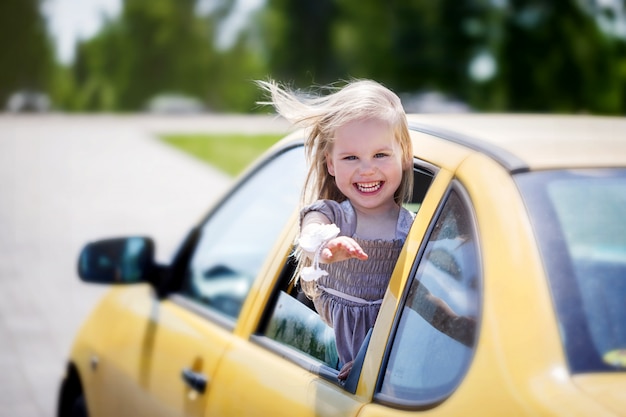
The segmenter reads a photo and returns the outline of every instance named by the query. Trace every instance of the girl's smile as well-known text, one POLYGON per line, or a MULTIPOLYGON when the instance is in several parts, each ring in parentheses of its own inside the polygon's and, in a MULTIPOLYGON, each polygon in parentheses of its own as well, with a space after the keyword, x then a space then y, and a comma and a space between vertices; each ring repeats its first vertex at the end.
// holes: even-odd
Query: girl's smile
POLYGON ((376 182, 364 183, 356 183, 355 186, 361 193, 373 193, 379 190, 383 186, 384 182, 380 181, 376 182))

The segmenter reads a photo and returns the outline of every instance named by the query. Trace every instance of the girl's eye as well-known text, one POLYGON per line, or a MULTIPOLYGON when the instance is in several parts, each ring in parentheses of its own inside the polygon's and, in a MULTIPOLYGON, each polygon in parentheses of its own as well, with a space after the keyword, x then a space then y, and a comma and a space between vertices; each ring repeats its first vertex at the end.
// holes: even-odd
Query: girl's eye
POLYGON ((351 160, 355 160, 358 158, 355 156, 347 156, 343 158, 344 160, 353 161, 351 160))
POLYGON ((384 153, 379 153, 375 155, 375 158, 383 158, 388 156, 388 154, 384 153))

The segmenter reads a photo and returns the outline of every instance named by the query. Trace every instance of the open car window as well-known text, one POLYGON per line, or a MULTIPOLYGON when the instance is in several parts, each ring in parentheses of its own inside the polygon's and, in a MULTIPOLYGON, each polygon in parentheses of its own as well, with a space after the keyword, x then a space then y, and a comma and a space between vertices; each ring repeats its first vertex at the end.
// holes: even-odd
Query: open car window
MULTIPOLYGON (((339 360, 335 343, 334 330, 324 323, 316 311, 311 301, 302 293, 293 277, 296 265, 294 259, 290 258, 283 270, 279 284, 274 295, 274 301, 269 303, 265 318, 260 325, 256 340, 272 349, 280 350, 282 355, 323 376, 335 381, 339 368, 339 360)), ((414 185, 413 200, 407 206, 408 210, 417 211, 420 206, 433 179, 435 169, 431 165, 426 168, 416 166, 414 170, 414 185)))
POLYGON ((298 350, 320 361, 327 366, 334 369, 338 368, 339 362, 333 330, 321 320, 318 314, 304 303, 281 290, 273 314, 268 324, 265 334, 269 338, 298 350))

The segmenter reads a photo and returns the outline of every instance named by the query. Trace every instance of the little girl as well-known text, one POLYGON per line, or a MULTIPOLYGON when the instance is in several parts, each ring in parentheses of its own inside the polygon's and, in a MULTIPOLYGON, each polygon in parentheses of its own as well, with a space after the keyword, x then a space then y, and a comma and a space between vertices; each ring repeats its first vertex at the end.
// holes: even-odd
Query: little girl
POLYGON ((374 324, 393 270, 413 219, 413 214, 401 206, 409 200, 412 189, 412 152, 406 117, 399 98, 388 89, 373 81, 361 80, 352 82, 332 94, 316 97, 300 97, 272 82, 259 82, 260 86, 271 94, 272 102, 278 113, 294 124, 308 129, 305 144, 307 158, 311 165, 303 191, 300 230, 296 252, 299 262, 298 272, 303 290, 311 300, 323 320, 334 329, 338 354, 342 367, 338 379, 345 379, 368 331, 374 324))

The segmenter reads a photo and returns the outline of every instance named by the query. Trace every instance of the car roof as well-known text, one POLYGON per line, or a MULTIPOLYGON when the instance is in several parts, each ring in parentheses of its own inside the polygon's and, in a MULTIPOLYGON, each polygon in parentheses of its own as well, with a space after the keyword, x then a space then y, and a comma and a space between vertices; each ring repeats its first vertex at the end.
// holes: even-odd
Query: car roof
POLYGON ((511 172, 534 170, 564 168, 607 167, 626 167, 626 118, 579 115, 547 115, 461 114, 456 115, 410 114, 408 118, 410 129, 439 137, 463 145, 491 156, 511 172))

